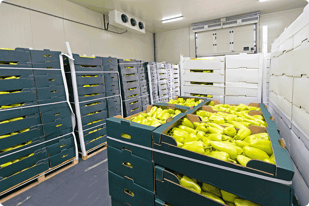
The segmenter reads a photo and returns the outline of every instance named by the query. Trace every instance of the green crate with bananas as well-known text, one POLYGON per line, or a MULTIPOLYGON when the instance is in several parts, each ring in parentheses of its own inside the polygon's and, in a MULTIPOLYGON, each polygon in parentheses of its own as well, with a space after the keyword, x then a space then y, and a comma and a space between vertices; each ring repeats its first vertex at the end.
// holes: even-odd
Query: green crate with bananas
POLYGON ((193 159, 191 161, 173 156, 160 153, 154 151, 154 162, 157 164, 191 177, 203 182, 211 183, 224 190, 232 193, 240 197, 262 205, 274 205, 278 203, 281 205, 288 205, 291 198, 291 191, 289 186, 294 174, 294 170, 289 156, 279 136, 277 129, 255 126, 244 127, 240 128, 218 124, 211 121, 203 122, 199 116, 191 114, 187 114, 178 120, 164 125, 154 131, 153 142, 154 149, 155 149, 193 159), (267 180, 269 177, 272 181, 267 180))
MULTIPOLYGON (((175 121, 183 116, 188 110, 188 109, 179 108, 177 105, 171 105, 163 106, 158 104, 154 104, 147 107, 146 111, 141 112, 131 116, 124 118, 120 116, 113 117, 107 119, 107 136, 123 141, 140 145, 148 147, 152 147, 153 137, 153 131, 162 125, 170 121, 175 121)), ((131 150, 134 154, 150 161, 153 159, 151 151, 148 151, 128 145, 109 139, 107 144, 120 150, 123 146, 124 147, 131 150)))

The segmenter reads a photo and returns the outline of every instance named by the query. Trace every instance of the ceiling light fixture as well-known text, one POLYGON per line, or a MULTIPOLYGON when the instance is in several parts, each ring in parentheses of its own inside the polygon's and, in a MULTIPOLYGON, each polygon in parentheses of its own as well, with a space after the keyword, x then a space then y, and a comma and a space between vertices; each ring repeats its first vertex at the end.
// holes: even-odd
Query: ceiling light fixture
POLYGON ((175 21, 181 20, 185 17, 182 16, 178 16, 176 17, 165 19, 162 20, 162 23, 167 23, 175 21))
POLYGON ((257 0, 260 2, 264 2, 269 0, 257 0))

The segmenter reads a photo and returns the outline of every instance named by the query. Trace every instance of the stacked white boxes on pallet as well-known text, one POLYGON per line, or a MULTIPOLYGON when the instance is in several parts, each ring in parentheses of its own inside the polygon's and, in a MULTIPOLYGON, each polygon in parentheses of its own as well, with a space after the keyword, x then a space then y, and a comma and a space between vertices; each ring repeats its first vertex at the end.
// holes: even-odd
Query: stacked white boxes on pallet
POLYGON ((188 96, 207 97, 211 99, 215 99, 220 101, 221 103, 225 102, 224 98, 225 92, 225 56, 215 57, 208 57, 202 58, 192 59, 188 57, 181 57, 180 63, 181 65, 181 96, 188 96))
POLYGON ((241 54, 237 55, 226 55, 226 81, 225 102, 228 104, 240 104, 238 103, 248 104, 252 102, 261 103, 262 95, 262 83, 263 61, 263 56, 260 54, 241 54))
POLYGON ((271 73, 269 85, 269 109, 272 115, 274 116, 280 130, 280 134, 285 140, 290 154, 294 164, 295 173, 293 183, 297 198, 302 205, 307 205, 309 201, 309 143, 309 129, 308 125, 309 115, 309 41, 309 6, 306 6, 302 14, 276 39, 272 45, 271 58, 271 73))
POLYGON ((172 81, 171 79, 172 83, 171 85, 172 93, 172 99, 175 99, 176 96, 180 96, 180 71, 179 66, 180 65, 172 64, 172 81))
POLYGON ((173 70, 172 65, 171 63, 165 63, 167 71, 167 79, 168 77, 167 81, 168 79, 167 83, 168 89, 167 87, 168 91, 168 99, 172 99, 172 85, 173 81, 172 70, 173 70))

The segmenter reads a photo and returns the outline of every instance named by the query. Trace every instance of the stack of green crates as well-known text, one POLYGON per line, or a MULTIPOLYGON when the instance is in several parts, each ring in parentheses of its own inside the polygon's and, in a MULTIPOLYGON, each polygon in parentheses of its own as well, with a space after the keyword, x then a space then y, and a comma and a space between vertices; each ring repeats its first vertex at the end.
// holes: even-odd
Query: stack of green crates
POLYGON ((140 97, 141 93, 141 87, 144 86, 145 81, 140 81, 140 75, 139 77, 138 67, 140 67, 140 61, 136 60, 135 60, 118 59, 118 67, 120 76, 121 86, 121 91, 123 102, 123 115, 126 117, 138 113, 142 111, 142 105, 140 97))
POLYGON ((72 131, 71 111, 66 99, 65 88, 61 72, 59 56, 60 52, 45 50, 31 50, 18 48, 14 50, 0 50, 0 115, 0 192, 1 194, 17 185, 67 161, 75 157, 75 146, 72 131), (61 147, 65 141, 65 147, 61 147))
MULTIPOLYGON (((294 170, 288 152, 279 143, 280 138, 277 127, 266 108, 264 104, 254 104, 261 108, 262 115, 267 124, 263 131, 268 133, 271 140, 273 150, 276 160, 276 165, 257 160, 253 160, 249 167, 244 167, 236 164, 215 159, 208 156, 178 147, 174 138, 168 135, 168 131, 175 126, 181 124, 184 118, 188 118, 192 122, 200 122, 200 119, 194 115, 197 111, 203 109, 211 102, 205 98, 204 101, 193 108, 187 108, 187 112, 179 115, 169 122, 157 128, 153 128, 143 125, 131 122, 123 119, 111 118, 107 119, 107 136, 114 139, 108 139, 109 173, 110 194, 112 198, 112 205, 175 205, 179 206, 196 205, 209 205, 218 206, 222 204, 194 191, 194 189, 190 190, 180 185, 180 178, 175 174, 181 174, 228 192, 246 200, 248 200, 260 205, 285 205, 287 206, 296 205, 293 188, 290 184, 294 174, 294 170), (127 144, 126 142, 146 147, 173 154, 173 155, 153 151, 127 144), (193 161, 186 159, 180 158, 174 155, 184 156, 182 157, 193 159, 193 161)), ((234 203, 229 203, 225 200, 225 205, 234 205, 234 203)))
MULTIPOLYGON (((84 57, 77 54, 73 54, 75 71, 76 71, 76 80, 78 95, 79 104, 81 116, 82 128, 76 127, 76 136, 78 136, 78 129, 82 129, 83 133, 86 152, 87 151, 95 147, 106 142, 106 118, 108 117, 106 96, 107 92, 105 84, 105 77, 103 71, 103 61, 101 57, 84 57)), ((70 69, 70 65, 66 63, 65 67, 69 90, 70 95, 70 99, 72 106, 76 109, 74 100, 74 96, 71 75, 70 69)), ((79 142, 79 138, 78 138, 79 150, 81 146, 79 142)))
POLYGON ((168 102, 169 100, 169 89, 168 84, 169 86, 168 77, 168 71, 166 67, 167 65, 164 63, 157 63, 157 88, 159 97, 159 101, 162 102, 168 102))
POLYGON ((148 105, 150 105, 150 99, 149 86, 149 82, 147 70, 147 63, 142 61, 141 60, 141 64, 138 66, 138 70, 140 81, 142 81, 142 85, 143 84, 140 88, 141 91, 140 96, 142 107, 142 111, 145 111, 148 105))

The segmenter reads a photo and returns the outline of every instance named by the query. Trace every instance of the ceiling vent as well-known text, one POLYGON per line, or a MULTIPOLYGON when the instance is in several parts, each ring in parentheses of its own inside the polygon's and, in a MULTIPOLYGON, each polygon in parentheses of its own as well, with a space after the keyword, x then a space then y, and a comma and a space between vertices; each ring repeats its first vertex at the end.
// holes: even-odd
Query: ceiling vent
POLYGON ((120 12, 116 10, 113 10, 109 12, 109 24, 117 27, 127 29, 133 32, 138 33, 144 33, 145 35, 145 23, 138 19, 122 12, 120 12))

